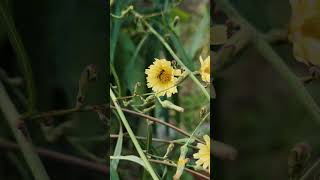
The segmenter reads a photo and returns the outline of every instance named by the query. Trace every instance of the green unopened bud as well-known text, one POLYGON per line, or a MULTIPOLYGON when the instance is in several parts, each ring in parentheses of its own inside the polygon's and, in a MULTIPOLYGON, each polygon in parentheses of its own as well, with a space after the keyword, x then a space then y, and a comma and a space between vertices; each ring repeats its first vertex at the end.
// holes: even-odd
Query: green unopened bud
POLYGON ((172 23, 172 27, 176 27, 179 23, 180 21, 180 17, 179 16, 175 16, 173 22, 172 23))
POLYGON ((165 100, 166 101, 162 101, 160 102, 163 108, 171 109, 179 112, 184 112, 184 108, 183 108, 172 103, 171 101, 165 100))
POLYGON ((167 149, 166 153, 163 158, 166 159, 167 159, 169 154, 173 149, 174 148, 174 144, 172 143, 170 143, 167 149))
POLYGON ((134 87, 134 95, 137 95, 138 93, 138 89, 141 85, 141 83, 139 82, 137 82, 134 87))

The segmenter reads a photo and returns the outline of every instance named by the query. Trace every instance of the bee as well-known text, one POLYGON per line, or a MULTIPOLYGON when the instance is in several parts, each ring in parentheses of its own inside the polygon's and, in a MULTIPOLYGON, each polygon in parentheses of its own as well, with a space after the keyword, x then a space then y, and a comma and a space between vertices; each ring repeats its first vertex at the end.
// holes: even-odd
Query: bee
POLYGON ((162 77, 162 76, 165 71, 166 70, 161 70, 158 76, 158 77, 161 81, 162 77))

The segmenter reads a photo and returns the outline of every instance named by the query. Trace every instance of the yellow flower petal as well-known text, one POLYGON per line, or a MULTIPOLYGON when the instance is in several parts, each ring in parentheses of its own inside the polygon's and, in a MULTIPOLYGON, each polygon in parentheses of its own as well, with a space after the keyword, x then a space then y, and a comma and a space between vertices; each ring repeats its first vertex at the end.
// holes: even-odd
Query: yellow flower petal
POLYGON ((209 83, 210 81, 210 56, 208 56, 204 61, 200 55, 200 58, 199 58, 201 66, 199 71, 201 76, 201 79, 206 82, 209 83))
POLYGON ((210 145, 210 137, 208 135, 204 135, 203 137, 207 145, 210 145))
POLYGON ((171 62, 166 60, 167 59, 159 59, 155 58, 155 60, 152 65, 150 65, 148 69, 145 70, 145 74, 147 75, 147 87, 152 89, 156 94, 158 96, 162 96, 167 95, 167 97, 171 97, 173 93, 174 94, 177 93, 177 88, 175 84, 177 80, 176 76, 180 73, 181 75, 181 71, 175 69, 171 66, 171 62))
POLYGON ((206 144, 198 143, 197 146, 199 149, 198 153, 193 154, 193 156, 195 159, 199 159, 196 161, 196 165, 198 166, 201 166, 201 164, 204 169, 208 169, 210 173, 210 137, 207 135, 206 135, 202 138, 204 138, 206 144))
POLYGON ((293 54, 297 61, 306 63, 308 65, 320 65, 320 54, 319 50, 320 44, 320 0, 290 0, 292 11, 289 32, 289 39, 293 44, 293 54))

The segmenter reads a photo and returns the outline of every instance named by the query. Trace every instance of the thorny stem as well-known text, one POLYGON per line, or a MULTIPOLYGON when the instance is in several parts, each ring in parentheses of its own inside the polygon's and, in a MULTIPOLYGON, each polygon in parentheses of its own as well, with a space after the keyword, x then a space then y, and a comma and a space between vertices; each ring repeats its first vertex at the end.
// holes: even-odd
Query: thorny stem
POLYGON ((123 10, 122 10, 120 15, 117 15, 110 13, 111 16, 115 18, 120 19, 124 17, 129 11, 133 9, 133 6, 128 6, 127 9, 123 10))
MULTIPOLYGON (((164 125, 171 128, 172 129, 176 130, 176 131, 185 136, 189 137, 192 135, 187 132, 169 123, 165 122, 162 120, 155 118, 151 116, 146 115, 141 113, 130 110, 128 109, 122 108, 120 109, 124 112, 129 113, 136 116, 142 117, 142 119, 146 119, 154 122, 160 124, 164 125)), ((197 138, 195 138, 197 141, 202 143, 204 142, 197 138)), ((115 107, 111 105, 110 104, 110 108, 115 109, 115 107)))
MULTIPOLYGON (((175 141, 176 140, 168 140, 156 138, 152 138, 152 141, 155 142, 164 143, 171 144, 171 143, 180 145, 184 145, 184 143, 175 141)), ((118 138, 119 136, 120 135, 114 134, 110 134, 110 138, 118 138)), ((147 138, 146 137, 136 136, 137 139, 142 140, 147 140, 147 138)), ((198 147, 190 145, 187 146, 193 149, 199 149, 198 147)), ((128 137, 126 136, 125 136, 123 137, 128 137)))
MULTIPOLYGON (((130 6, 128 6, 127 9, 123 10, 122 9, 121 15, 116 15, 112 13, 110 13, 111 17, 115 18, 120 19, 124 18, 126 14, 127 14, 132 10, 134 9, 132 5, 130 6)), ((149 18, 162 15, 164 13, 162 12, 156 12, 154 13, 143 15, 143 18, 149 18)))
POLYGON ((122 110, 118 104, 116 100, 116 98, 111 88, 110 90, 110 96, 114 104, 116 111, 117 109, 118 115, 119 115, 121 120, 127 131, 128 132, 131 139, 142 160, 144 163, 146 168, 149 172, 151 176, 154 180, 159 180, 158 176, 157 175, 153 169, 147 158, 144 153, 136 138, 122 110))
MULTIPOLYGON (((210 146, 212 147, 210 153, 217 157, 221 159, 233 160, 236 158, 237 154, 237 150, 233 147, 229 145, 225 144, 215 140, 211 140, 210 146)), ((144 114, 127 109, 123 108, 121 108, 123 112, 124 112, 137 116, 142 118, 140 119, 147 119, 156 123, 164 125, 178 132, 187 137, 189 137, 192 135, 187 132, 169 123, 167 123, 161 120, 144 114)), ((204 143, 204 142, 198 138, 195 137, 194 139, 198 142, 205 144, 204 143)), ((111 105, 110 104, 110 108, 115 109, 115 107, 111 105)))
MULTIPOLYGON (((154 163, 166 165, 166 166, 177 167, 177 165, 175 165, 175 164, 164 161, 157 160, 153 159, 149 159, 149 161, 154 163)), ((188 168, 185 168, 186 171, 190 173, 198 176, 203 178, 204 179, 208 179, 208 180, 211 178, 209 177, 204 175, 198 172, 188 168)))

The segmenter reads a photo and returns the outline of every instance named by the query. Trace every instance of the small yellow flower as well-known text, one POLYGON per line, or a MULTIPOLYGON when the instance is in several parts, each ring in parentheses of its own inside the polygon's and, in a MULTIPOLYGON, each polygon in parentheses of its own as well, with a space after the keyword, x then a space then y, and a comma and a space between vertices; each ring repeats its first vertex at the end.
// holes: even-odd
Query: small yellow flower
POLYGON ((153 91, 157 93, 157 96, 162 96, 167 95, 167 97, 171 97, 171 95, 177 93, 177 88, 175 84, 178 78, 174 76, 180 76, 181 74, 181 70, 174 69, 171 65, 171 62, 165 59, 155 59, 154 63, 148 67, 150 68, 145 70, 145 72, 147 75, 147 84, 148 88, 152 88, 153 91))
POLYGON ((210 82, 210 56, 208 56, 204 61, 200 55, 200 60, 201 66, 199 71, 200 71, 201 76, 202 80, 208 83, 210 82))
POLYGON ((289 39, 293 44, 293 53, 295 58, 299 61, 304 63, 308 65, 320 65, 320 51, 318 50, 320 47, 320 0, 290 0, 292 10, 291 19, 289 30, 289 39))
POLYGON ((196 165, 199 166, 201 166, 201 164, 204 169, 208 169, 210 174, 210 137, 207 135, 203 136, 204 139, 206 144, 198 143, 197 146, 199 149, 198 153, 193 154, 193 156, 195 159, 199 159, 196 161, 196 165))

